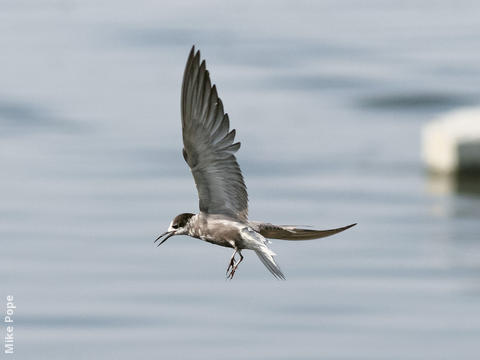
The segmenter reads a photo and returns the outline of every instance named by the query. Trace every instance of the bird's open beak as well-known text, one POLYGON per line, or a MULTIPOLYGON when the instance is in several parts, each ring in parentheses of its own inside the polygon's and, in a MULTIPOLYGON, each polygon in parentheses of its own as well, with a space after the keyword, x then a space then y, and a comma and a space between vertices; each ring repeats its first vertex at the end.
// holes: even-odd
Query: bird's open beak
POLYGON ((164 236, 167 235, 157 246, 157 247, 164 243, 167 239, 174 235, 175 235, 175 231, 167 231, 159 236, 154 242, 155 243, 159 240, 164 236))

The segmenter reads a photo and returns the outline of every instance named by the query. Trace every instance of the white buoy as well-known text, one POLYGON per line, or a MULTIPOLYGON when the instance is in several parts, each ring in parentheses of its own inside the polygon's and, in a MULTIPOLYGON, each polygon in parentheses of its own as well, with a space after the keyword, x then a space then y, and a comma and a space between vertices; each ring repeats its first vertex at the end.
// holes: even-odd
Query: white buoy
POLYGON ((433 120, 424 126, 422 133, 422 155, 428 169, 435 173, 453 173, 467 171, 480 172, 480 107, 478 108, 466 108, 451 112, 433 120))

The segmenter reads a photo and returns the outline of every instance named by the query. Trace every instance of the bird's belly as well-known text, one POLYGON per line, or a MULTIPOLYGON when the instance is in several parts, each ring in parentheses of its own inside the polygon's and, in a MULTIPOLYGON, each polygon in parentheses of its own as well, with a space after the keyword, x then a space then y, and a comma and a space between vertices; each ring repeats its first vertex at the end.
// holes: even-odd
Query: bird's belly
POLYGON ((220 246, 233 248, 234 246, 234 241, 232 240, 228 240, 221 238, 216 238, 211 236, 205 235, 207 236, 200 236, 200 239, 207 242, 220 246))

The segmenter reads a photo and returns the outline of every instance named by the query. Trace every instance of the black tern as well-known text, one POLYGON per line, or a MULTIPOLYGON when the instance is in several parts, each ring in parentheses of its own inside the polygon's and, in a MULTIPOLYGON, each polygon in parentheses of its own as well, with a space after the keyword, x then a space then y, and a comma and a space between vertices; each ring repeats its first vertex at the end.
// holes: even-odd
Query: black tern
POLYGON ((248 194, 241 170, 234 154, 240 149, 240 142, 234 142, 236 131, 230 129, 229 118, 218 95, 216 86, 211 83, 205 60, 201 61, 200 51, 196 51, 193 45, 189 55, 184 73, 181 94, 181 111, 183 142, 183 157, 190 168, 198 191, 200 212, 196 214, 190 213, 183 213, 175 217, 170 224, 168 230, 157 238, 156 242, 164 237, 158 246, 174 235, 186 235, 218 245, 235 249, 226 271, 227 278, 232 279, 239 265, 243 259, 242 250, 246 249, 253 250, 271 273, 278 279, 286 279, 274 258, 275 254, 268 246, 269 242, 266 238, 288 240, 308 240, 321 238, 339 233, 357 224, 356 223, 339 228, 324 230, 305 229, 289 225, 276 225, 248 220, 248 194), (238 253, 239 259, 235 259, 238 253))

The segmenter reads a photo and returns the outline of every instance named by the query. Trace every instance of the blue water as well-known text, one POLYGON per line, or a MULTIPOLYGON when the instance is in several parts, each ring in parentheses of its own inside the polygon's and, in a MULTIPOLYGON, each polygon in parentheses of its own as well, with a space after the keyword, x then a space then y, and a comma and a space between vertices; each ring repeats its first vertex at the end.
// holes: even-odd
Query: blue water
POLYGON ((0 1, 0 290, 2 315, 6 308, 6 295, 14 295, 15 359, 217 359, 478 359, 480 348, 480 188, 475 180, 429 178, 420 160, 420 129, 429 119, 448 111, 480 102, 480 4, 475 2, 417 1, 246 2, 203 2, 171 4, 148 1, 26 1, 0 1), (359 222, 358 226, 332 238, 300 243, 274 241, 272 245, 288 281, 276 281, 253 254, 247 252, 233 282, 223 278, 232 251, 185 237, 174 237, 158 249, 152 243, 177 213, 197 210, 195 186, 181 154, 179 95, 184 64, 192 43, 200 48, 242 144, 238 156, 250 193, 250 219, 279 223, 310 224, 324 229, 359 222))

